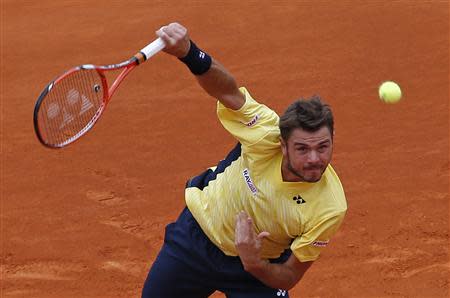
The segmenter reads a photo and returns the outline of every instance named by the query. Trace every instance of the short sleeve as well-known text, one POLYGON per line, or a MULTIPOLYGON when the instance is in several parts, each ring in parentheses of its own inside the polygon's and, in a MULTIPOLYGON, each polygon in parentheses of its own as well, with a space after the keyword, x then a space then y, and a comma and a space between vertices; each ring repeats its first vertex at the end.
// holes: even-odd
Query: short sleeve
POLYGON ((245 104, 238 110, 228 109, 218 101, 217 111, 218 117, 224 128, 236 138, 243 146, 244 151, 247 150, 255 150, 259 151, 267 149, 279 149, 280 144, 279 141, 280 132, 278 127, 279 123, 279 116, 272 110, 266 106, 255 101, 245 87, 241 87, 240 90, 245 96, 245 104))
POLYGON ((321 250, 327 246, 329 242, 331 237, 335 234, 342 223, 346 212, 342 212, 337 215, 324 220, 320 221, 311 228, 307 230, 304 234, 295 239, 291 245, 291 249, 294 254, 299 260, 303 262, 316 260, 319 256, 321 252, 321 250))

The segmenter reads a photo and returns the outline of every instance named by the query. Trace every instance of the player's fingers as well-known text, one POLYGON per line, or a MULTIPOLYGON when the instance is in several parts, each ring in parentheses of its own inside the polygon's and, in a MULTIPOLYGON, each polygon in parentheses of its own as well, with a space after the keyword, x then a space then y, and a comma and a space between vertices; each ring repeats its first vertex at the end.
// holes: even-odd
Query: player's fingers
POLYGON ((174 32, 174 28, 169 25, 165 25, 167 26, 163 26, 157 31, 161 34, 164 34, 168 36, 169 38, 173 38, 174 32))
POLYGON ((187 32, 187 29, 183 26, 178 23, 172 23, 168 25, 168 29, 169 27, 171 31, 185 33, 187 32))
POLYGON ((247 215, 246 214, 244 211, 240 211, 237 215, 239 219, 240 218, 241 219, 246 218, 247 215))
POLYGON ((176 37, 181 39, 186 37, 187 35, 187 29, 181 25, 177 23, 171 23, 170 25, 169 23, 169 28, 173 37, 176 37))
POLYGON ((185 30, 186 31, 187 29, 182 25, 176 22, 169 24, 174 27, 173 28, 185 30))
POLYGON ((271 233, 265 231, 261 232, 261 233, 257 235, 257 239, 259 240, 263 240, 262 239, 267 237, 271 235, 269 234, 271 233))
POLYGON ((184 49, 185 48, 189 49, 189 39, 185 33, 185 32, 180 31, 168 28, 164 28, 161 30, 161 34, 163 39, 169 47, 176 46, 184 49))
POLYGON ((247 215, 244 211, 241 211, 240 216, 240 220, 241 230, 242 234, 246 234, 244 235, 249 239, 254 239, 256 238, 256 234, 253 228, 253 221, 251 217, 247 215))
POLYGON ((156 32, 158 35, 163 33, 165 28, 168 26, 163 26, 159 28, 156 32))
POLYGON ((155 32, 157 36, 164 40, 166 43, 166 44, 168 43, 170 38, 169 37, 167 34, 168 33, 165 33, 163 29, 165 27, 161 27, 160 29, 155 32))
POLYGON ((185 28, 181 27, 176 23, 172 23, 170 24, 162 27, 161 30, 165 33, 171 38, 175 40, 177 40, 181 39, 185 36, 187 31, 185 28))
POLYGON ((242 211, 238 213, 237 216, 237 220, 241 221, 245 219, 246 217, 244 212, 242 211))
POLYGON ((237 244, 241 242, 242 240, 246 235, 245 226, 244 228, 242 222, 246 220, 243 218, 241 213, 239 213, 236 215, 235 234, 235 243, 237 244))
POLYGON ((239 235, 247 235, 249 232, 248 216, 247 215, 245 212, 242 211, 238 213, 236 217, 236 233, 239 233, 239 235))
POLYGON ((177 36, 179 38, 186 38, 188 34, 187 33, 187 29, 186 29, 182 27, 174 27, 173 32, 174 36, 177 36))
POLYGON ((168 26, 165 26, 161 28, 159 32, 160 32, 160 36, 168 45, 173 46, 175 45, 177 41, 175 37, 174 39, 173 33, 166 27, 168 26))
POLYGON ((178 31, 175 31, 173 32, 171 37, 178 41, 181 41, 187 39, 187 35, 182 32, 178 31))
POLYGON ((236 221, 236 227, 240 226, 244 217, 243 216, 242 212, 239 212, 236 216, 235 223, 236 221))

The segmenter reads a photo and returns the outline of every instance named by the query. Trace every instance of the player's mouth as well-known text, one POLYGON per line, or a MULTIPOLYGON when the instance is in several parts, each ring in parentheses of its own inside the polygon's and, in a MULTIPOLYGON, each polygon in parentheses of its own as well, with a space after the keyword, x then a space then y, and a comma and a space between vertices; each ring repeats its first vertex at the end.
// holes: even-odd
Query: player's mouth
POLYGON ((314 167, 310 167, 304 168, 304 173, 306 179, 312 182, 314 182, 319 181, 323 173, 323 168, 320 166, 312 166, 314 167))
POLYGON ((303 169, 308 172, 321 172, 323 169, 323 167, 319 165, 318 166, 314 166, 306 167, 303 169))

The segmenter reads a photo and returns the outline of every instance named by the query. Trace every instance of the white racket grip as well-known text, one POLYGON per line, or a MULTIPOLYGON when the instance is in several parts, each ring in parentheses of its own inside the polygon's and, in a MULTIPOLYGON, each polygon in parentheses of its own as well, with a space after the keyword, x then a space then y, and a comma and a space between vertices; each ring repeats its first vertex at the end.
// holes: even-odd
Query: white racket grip
POLYGON ((145 56, 145 60, 149 59, 151 57, 160 51, 165 47, 165 43, 162 39, 158 37, 158 38, 139 51, 145 56))

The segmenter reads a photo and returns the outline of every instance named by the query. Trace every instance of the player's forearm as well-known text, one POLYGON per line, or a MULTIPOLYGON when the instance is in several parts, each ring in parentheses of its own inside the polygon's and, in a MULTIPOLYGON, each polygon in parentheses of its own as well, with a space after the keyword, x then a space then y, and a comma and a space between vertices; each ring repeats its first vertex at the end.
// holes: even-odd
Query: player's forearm
POLYGON ((227 107, 236 110, 243 106, 245 101, 244 97, 239 90, 233 76, 219 63, 212 58, 205 52, 198 48, 194 42, 190 39, 186 28, 177 23, 173 23, 162 27, 155 33, 165 42, 165 52, 178 58, 184 63, 196 77, 201 87, 209 94, 220 101, 227 107))
POLYGON ((287 290, 289 290, 294 287, 303 275, 303 273, 300 275, 291 268, 283 264, 279 264, 271 263, 266 260, 261 260, 258 264, 246 265, 244 263, 244 269, 269 287, 287 290))
POLYGON ((224 105, 229 108, 236 110, 240 108, 244 104, 245 100, 242 94, 239 90, 234 78, 219 62, 214 59, 212 59, 211 67, 207 72, 201 75, 195 76, 201 86, 208 94, 217 99, 224 105))

